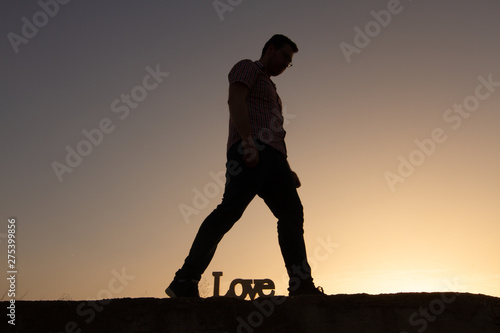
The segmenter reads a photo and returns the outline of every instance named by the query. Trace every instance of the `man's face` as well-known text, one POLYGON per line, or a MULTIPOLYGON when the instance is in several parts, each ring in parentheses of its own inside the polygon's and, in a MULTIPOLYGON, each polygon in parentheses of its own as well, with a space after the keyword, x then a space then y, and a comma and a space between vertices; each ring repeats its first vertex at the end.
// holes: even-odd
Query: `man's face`
POLYGON ((285 69, 291 66, 292 61, 294 53, 290 45, 287 44, 281 48, 277 49, 272 45, 270 46, 271 50, 268 65, 268 71, 271 76, 277 76, 284 72, 285 69))

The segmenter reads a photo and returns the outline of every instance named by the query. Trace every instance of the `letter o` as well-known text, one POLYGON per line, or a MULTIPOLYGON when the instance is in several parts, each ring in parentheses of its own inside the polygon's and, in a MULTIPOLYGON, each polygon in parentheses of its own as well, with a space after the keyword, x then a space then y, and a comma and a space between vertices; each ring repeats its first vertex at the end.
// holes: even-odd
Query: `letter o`
POLYGON ((434 315, 439 315, 443 313, 445 309, 445 304, 439 299, 435 299, 431 301, 429 305, 429 308, 434 315), (436 305, 438 305, 438 308, 436 308, 436 305))
POLYGON ((268 128, 264 128, 259 131, 258 139, 259 138, 262 142, 267 143, 269 143, 273 141, 274 136, 272 131, 268 128))
POLYGON ((46 26, 49 20, 48 16, 45 12, 41 11, 37 12, 33 15, 33 22, 36 26, 40 28, 46 26), (38 18, 41 18, 42 21, 40 22, 38 18))
POLYGON ((137 86, 132 89, 131 94, 134 101, 139 102, 143 101, 147 96, 147 92, 145 88, 141 86, 137 86))
POLYGON ((375 21, 371 21, 367 23, 365 27, 365 31, 368 36, 373 38, 379 35, 381 31, 381 26, 375 21), (372 31, 370 28, 370 27, 374 27, 376 31, 372 31))
POLYGON ((423 152, 419 150, 415 150, 411 152, 409 156, 409 160, 414 166, 418 166, 424 163, 425 159, 425 156, 423 152))
POLYGON ((234 297, 240 299, 245 299, 252 287, 251 285, 252 281, 253 280, 241 279, 234 279, 231 283, 229 287, 228 291, 225 295, 229 297, 234 297), (242 291, 240 295, 237 295, 236 292, 235 288, 239 283, 242 287, 242 291))
POLYGON ((262 325, 264 321, 264 317, 263 316, 260 312, 256 311, 252 311, 254 312, 250 313, 247 319, 249 324, 253 327, 258 327, 262 325), (256 319, 254 322, 253 318, 256 317, 256 319))
POLYGON ((92 144, 88 141, 84 140, 81 140, 77 145, 76 149, 81 156, 87 156, 92 153, 93 148, 92 144), (83 150, 84 145, 85 146, 87 147, 86 150, 83 150))
POLYGON ((454 294, 451 299, 449 299, 447 298, 445 293, 444 292, 441 296, 441 299, 446 303, 451 303, 455 301, 456 299, 456 295, 454 294))
POLYGON ((464 107, 465 107, 467 111, 471 112, 476 111, 479 107, 480 102, 479 101, 477 97, 473 96, 468 96, 464 101, 464 107))
POLYGON ((242 281, 238 281, 233 284, 231 289, 232 293, 236 298, 240 298, 244 299, 246 296, 246 294, 243 282, 242 281), (236 294, 236 286, 239 284, 241 287, 241 294, 239 295, 236 294))

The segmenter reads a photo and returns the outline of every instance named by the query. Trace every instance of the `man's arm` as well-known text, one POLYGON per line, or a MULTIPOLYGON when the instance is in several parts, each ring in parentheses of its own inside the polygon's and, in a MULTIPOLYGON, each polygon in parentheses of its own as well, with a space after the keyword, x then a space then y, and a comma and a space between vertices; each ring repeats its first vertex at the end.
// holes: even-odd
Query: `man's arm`
POLYGON ((235 126, 242 140, 242 146, 244 150, 244 160, 248 167, 254 167, 258 164, 259 158, 257 147, 255 145, 252 135, 246 100, 249 94, 249 88, 242 83, 237 82, 230 85, 228 101, 229 109, 231 120, 235 126))

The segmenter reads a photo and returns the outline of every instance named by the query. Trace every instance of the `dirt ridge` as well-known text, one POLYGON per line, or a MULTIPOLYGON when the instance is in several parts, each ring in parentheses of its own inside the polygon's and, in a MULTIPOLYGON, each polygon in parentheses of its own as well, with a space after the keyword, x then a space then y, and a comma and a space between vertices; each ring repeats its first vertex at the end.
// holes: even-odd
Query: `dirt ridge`
MULTIPOLYGON (((500 333, 500 298, 480 294, 458 293, 400 293, 394 294, 369 295, 365 294, 285 297, 281 296, 259 298, 253 301, 246 301, 224 297, 193 299, 127 298, 93 301, 16 301, 16 329, 4 319, 2 325, 12 332, 48 332, 57 333, 102 332, 215 332, 219 333, 228 332, 268 332, 279 333, 363 332, 376 333, 449 332, 500 333)), ((4 310, 9 302, 1 302, 4 310)))

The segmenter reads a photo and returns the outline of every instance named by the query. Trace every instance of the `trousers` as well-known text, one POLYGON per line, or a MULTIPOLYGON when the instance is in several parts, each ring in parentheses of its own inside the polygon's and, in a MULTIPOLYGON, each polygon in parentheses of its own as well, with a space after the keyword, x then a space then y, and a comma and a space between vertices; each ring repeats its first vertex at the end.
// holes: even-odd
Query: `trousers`
POLYGON ((290 280, 298 278, 303 281, 312 281, 311 274, 311 269, 307 260, 303 226, 304 220, 303 207, 294 182, 289 165, 284 155, 269 145, 258 142, 259 152, 259 163, 253 168, 247 167, 243 160, 243 152, 240 141, 231 146, 227 153, 226 174, 226 180, 224 192, 221 203, 211 212, 201 224, 188 255, 182 267, 176 273, 176 278, 183 279, 199 280, 214 256, 217 246, 223 237, 240 218, 251 201, 257 196, 261 197, 274 215, 278 220, 277 224, 278 238, 280 248, 290 280))

